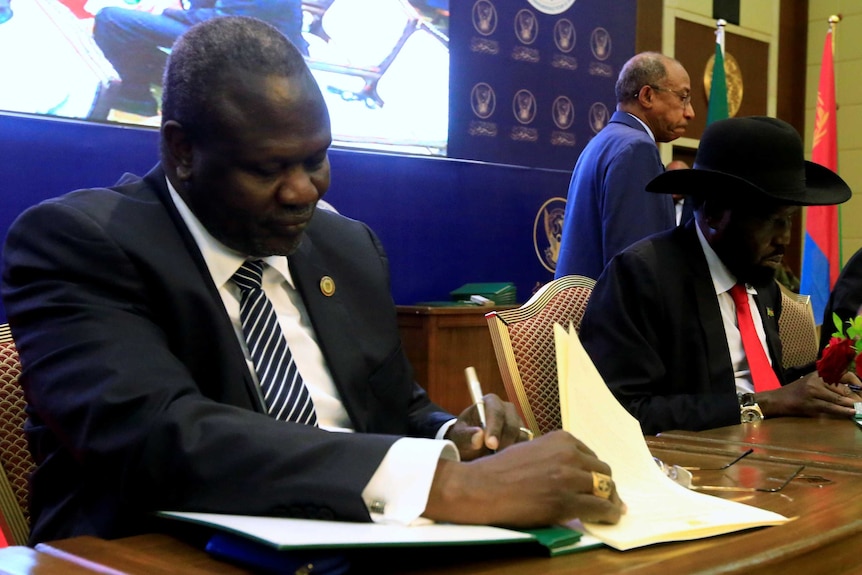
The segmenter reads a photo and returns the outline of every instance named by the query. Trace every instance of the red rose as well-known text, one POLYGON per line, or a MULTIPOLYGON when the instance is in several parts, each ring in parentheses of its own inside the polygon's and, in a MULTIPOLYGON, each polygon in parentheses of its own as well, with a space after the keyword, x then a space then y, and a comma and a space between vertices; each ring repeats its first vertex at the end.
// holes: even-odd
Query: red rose
POLYGON ((821 359, 817 360, 816 365, 817 371, 820 376, 825 382, 835 384, 840 383, 841 378, 849 369, 851 360, 855 360, 856 354, 850 339, 838 338, 833 337, 830 341, 829 345, 824 349, 821 359))

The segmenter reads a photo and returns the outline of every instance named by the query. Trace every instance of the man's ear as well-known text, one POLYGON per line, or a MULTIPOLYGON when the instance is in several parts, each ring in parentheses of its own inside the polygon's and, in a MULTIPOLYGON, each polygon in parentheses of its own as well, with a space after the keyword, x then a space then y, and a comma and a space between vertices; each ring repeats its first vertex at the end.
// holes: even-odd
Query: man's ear
POLYGON ((649 85, 645 84, 640 89, 637 95, 637 100, 641 106, 646 109, 650 109, 653 105, 653 98, 654 92, 653 88, 649 85))
POLYGON ((183 126, 174 120, 166 121, 161 130, 161 134, 164 150, 174 166, 176 171, 177 177, 184 182, 188 181, 191 177, 192 172, 193 146, 183 126))

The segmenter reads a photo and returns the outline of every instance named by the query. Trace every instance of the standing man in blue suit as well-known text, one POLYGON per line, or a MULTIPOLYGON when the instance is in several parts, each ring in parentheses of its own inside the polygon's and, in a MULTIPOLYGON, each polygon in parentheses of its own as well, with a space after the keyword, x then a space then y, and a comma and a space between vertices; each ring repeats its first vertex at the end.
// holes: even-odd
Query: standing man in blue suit
POLYGON ((669 142, 683 135, 688 123, 695 115, 692 105, 689 75, 678 61, 655 52, 645 52, 636 55, 624 64, 616 84, 617 109, 609 123, 585 148, 578 160, 570 183, 556 276, 575 274, 597 279, 607 263, 614 255, 641 238, 675 226, 675 212, 672 197, 645 193, 645 185, 664 170, 656 142, 669 142))

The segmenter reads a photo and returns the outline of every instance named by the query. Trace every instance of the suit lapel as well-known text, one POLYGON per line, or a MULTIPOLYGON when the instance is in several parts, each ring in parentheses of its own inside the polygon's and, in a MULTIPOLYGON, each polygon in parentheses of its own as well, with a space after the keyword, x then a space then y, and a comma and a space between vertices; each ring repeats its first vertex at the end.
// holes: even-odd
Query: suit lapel
POLYGON ((680 225, 684 224, 694 217, 693 209, 691 206, 692 202, 690 197, 687 196, 684 201, 682 213, 680 221, 680 225))
POLYGON ((186 273, 195 273, 199 276, 201 288, 212 303, 212 308, 218 317, 219 328, 211 335, 221 341, 217 348, 235 350, 229 357, 220 358, 226 361, 230 372, 242 374, 242 380, 251 405, 263 413, 266 409, 260 389, 250 374, 242 348, 238 344, 233 325, 225 309, 221 296, 197 244, 174 203, 166 184, 166 176, 162 167, 158 165, 143 178, 143 184, 153 190, 176 227, 185 249, 193 263, 193 266, 187 266, 186 273))
POLYGON ((732 385, 735 381, 723 321, 706 259, 700 246, 694 226, 694 222, 690 221, 681 232, 686 239, 682 243, 686 264, 684 269, 688 270, 696 300, 696 305, 702 331, 701 336, 704 341, 707 354, 707 366, 712 382, 727 382, 732 385), (715 337, 718 333, 722 337, 715 337))
MULTIPOLYGON (((622 124, 630 128, 643 133, 648 136, 649 134, 646 128, 635 118, 627 112, 615 111, 611 118, 610 122, 614 122, 622 124)), ((658 151, 658 147, 657 144, 654 156, 660 172, 664 171, 665 169, 658 151)))
POLYGON ((619 111, 615 111, 612 116, 610 122, 617 122, 625 125, 631 128, 642 132, 646 134, 647 132, 641 123, 636 119, 626 112, 619 111))
MULTIPOLYGON (((690 220, 685 226, 684 233, 687 239, 683 244, 685 256, 690 270, 707 351, 709 370, 713 381, 735 381, 731 360, 726 337, 718 338, 709 336, 709 334, 725 334, 724 327, 706 259, 701 248, 694 228, 695 222, 690 220)), ((780 315, 780 302, 776 303, 773 287, 768 284, 764 286, 757 286, 758 294, 754 299, 765 329, 768 351, 773 361, 773 367, 780 382, 784 382, 780 345, 776 318, 780 315)))
POLYGON ((778 286, 772 285, 757 286, 757 295, 754 299, 764 327, 767 341, 767 350, 773 362, 773 369, 782 385, 785 383, 777 319, 780 315, 780 296, 775 298, 775 291, 778 286))
POLYGON ((357 375, 366 373, 368 368, 355 342, 359 335, 353 323, 344 300, 345 290, 339 290, 339 276, 337 270, 328 269, 316 249, 311 235, 306 233, 297 251, 289 257, 290 273, 306 307, 319 345, 339 393, 356 431, 362 432, 367 412, 367 387, 355 381, 357 375), (321 281, 329 277, 334 284, 334 291, 327 296, 321 281))

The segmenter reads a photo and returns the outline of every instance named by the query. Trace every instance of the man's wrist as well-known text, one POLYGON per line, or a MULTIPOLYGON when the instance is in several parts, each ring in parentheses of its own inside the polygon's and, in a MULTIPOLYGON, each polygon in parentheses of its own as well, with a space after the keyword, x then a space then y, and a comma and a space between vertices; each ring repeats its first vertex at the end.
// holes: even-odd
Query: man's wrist
POLYGON ((473 479, 466 479, 473 469, 470 465, 454 461, 441 459, 438 464, 433 480, 425 510, 422 516, 435 521, 484 524, 489 523, 484 514, 488 508, 477 500, 476 495, 482 493, 481 489, 475 489, 477 482, 473 479))
POLYGON ((438 430, 434 438, 440 440, 444 439, 448 439, 447 435, 452 426, 457 422, 457 418, 452 418, 443 424, 438 430))
POLYGON ((764 419, 763 412, 758 404, 754 393, 738 393, 737 395, 740 412, 740 423, 753 423, 761 421, 764 419))

